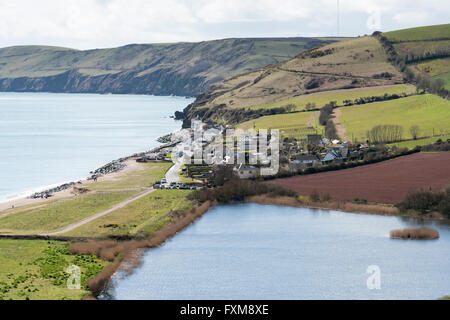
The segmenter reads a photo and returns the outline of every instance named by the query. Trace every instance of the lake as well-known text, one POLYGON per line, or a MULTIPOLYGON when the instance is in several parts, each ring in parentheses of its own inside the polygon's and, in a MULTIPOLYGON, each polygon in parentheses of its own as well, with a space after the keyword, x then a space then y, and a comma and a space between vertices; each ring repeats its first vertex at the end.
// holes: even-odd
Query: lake
POLYGON ((422 223, 397 217, 345 213, 341 212, 254 204, 217 206, 195 223, 158 248, 148 250, 144 255, 142 265, 130 275, 119 274, 112 282, 113 287, 108 293, 114 299, 435 299, 450 293, 450 227, 447 223, 430 222, 422 223), (441 239, 424 241, 389 239, 389 231, 399 228, 425 226, 439 229, 441 239), (367 283, 369 266, 379 267, 380 289, 369 289, 367 283))
POLYGON ((81 179, 87 177, 90 171, 112 160, 136 153, 148 150, 158 145, 157 138, 180 128, 181 123, 170 118, 176 110, 181 110, 194 100, 181 97, 166 97, 139 95, 58 94, 48 93, 0 93, 0 201, 24 196, 44 187, 81 179))

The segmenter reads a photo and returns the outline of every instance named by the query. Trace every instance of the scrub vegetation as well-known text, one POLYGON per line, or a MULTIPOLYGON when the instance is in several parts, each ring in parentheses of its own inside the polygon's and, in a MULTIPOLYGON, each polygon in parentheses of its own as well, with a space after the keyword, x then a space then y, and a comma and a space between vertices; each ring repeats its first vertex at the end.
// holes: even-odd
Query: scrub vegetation
POLYGON ((29 300, 48 299, 63 300, 70 299, 74 299, 78 300, 89 294, 87 283, 89 279, 96 276, 108 263, 98 259, 95 255, 86 254, 75 256, 70 254, 67 243, 61 242, 38 240, 34 240, 0 239, 0 299, 6 300, 13 299, 29 300), (75 265, 81 268, 81 289, 67 289, 67 279, 71 275, 64 270, 71 265, 75 265))

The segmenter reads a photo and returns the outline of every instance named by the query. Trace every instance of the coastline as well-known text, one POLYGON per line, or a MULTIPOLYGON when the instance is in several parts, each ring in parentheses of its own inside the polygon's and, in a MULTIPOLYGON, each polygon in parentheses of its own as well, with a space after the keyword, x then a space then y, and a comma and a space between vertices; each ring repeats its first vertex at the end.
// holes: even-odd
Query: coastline
MULTIPOLYGON (((95 254, 102 260, 101 251, 115 252, 112 260, 104 260, 112 262, 93 278, 89 280, 90 291, 94 296, 98 296, 112 285, 112 281, 121 270, 129 274, 140 264, 143 254, 149 249, 161 246, 177 234, 195 222, 219 203, 216 202, 207 202, 198 204, 191 209, 174 216, 172 222, 167 224, 149 238, 140 238, 135 236, 111 238, 87 238, 68 237, 64 239, 71 248, 80 244, 93 245, 97 250, 89 251, 93 248, 88 248, 84 251, 73 252, 73 254, 95 254)), ((315 202, 305 198, 295 197, 270 197, 266 195, 257 195, 245 199, 243 203, 255 203, 269 205, 287 206, 329 210, 338 210, 343 212, 395 216, 403 216, 398 209, 392 206, 377 204, 362 204, 345 201, 335 200, 315 202)), ((163 148, 169 147, 175 143, 161 145, 149 151, 135 154, 115 160, 91 172, 91 176, 75 183, 74 187, 88 187, 95 180, 89 179, 93 174, 113 163, 119 162, 125 164, 119 170, 102 174, 98 178, 98 182, 110 181, 121 175, 134 170, 140 165, 136 159, 150 153, 156 152, 163 148)), ((61 201, 75 197, 74 188, 68 188, 61 191, 53 193, 52 197, 45 199, 38 199, 22 198, 11 200, 7 202, 0 202, 0 218, 20 210, 27 206, 37 208, 53 201, 61 201), (15 209, 10 209, 13 204, 15 209)), ((432 219, 442 220, 443 216, 431 215, 425 216, 406 215, 413 218, 432 219)), ((49 240, 57 240, 58 236, 48 236, 49 240)), ((18 236, 9 237, 5 234, 4 238, 13 238, 18 236)))
POLYGON ((66 188, 66 189, 51 193, 51 197, 45 198, 30 198, 33 194, 40 193, 44 193, 52 189, 60 187, 64 185, 72 184, 72 186, 87 186, 93 182, 92 176, 97 175, 98 182, 105 181, 110 181, 119 175, 133 170, 136 166, 136 159, 150 153, 156 153, 162 149, 174 145, 174 143, 165 143, 146 151, 137 153, 114 160, 113 160, 102 166, 91 171, 87 177, 75 181, 66 182, 39 187, 27 192, 27 194, 10 199, 0 200, 0 217, 5 215, 5 211, 18 209, 26 206, 41 205, 54 200, 61 200, 74 195, 72 192, 73 188, 66 188), (122 163, 125 165, 119 169, 103 173, 100 172, 115 163, 122 163))

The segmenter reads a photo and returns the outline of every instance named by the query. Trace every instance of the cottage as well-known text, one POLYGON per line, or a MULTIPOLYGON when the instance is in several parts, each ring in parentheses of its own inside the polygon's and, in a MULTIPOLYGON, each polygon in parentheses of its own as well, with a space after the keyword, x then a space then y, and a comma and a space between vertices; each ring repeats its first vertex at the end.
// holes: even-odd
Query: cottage
POLYGON ((255 178, 259 176, 259 168, 258 168, 254 166, 248 166, 241 164, 239 166, 234 169, 237 175, 240 179, 246 179, 255 178))
POLYGON ((310 167, 315 166, 320 164, 320 159, 315 155, 304 155, 300 156, 297 156, 295 160, 292 161, 292 163, 297 164, 301 164, 305 166, 306 167, 310 167))
POLYGON ((294 172, 304 169, 308 167, 313 167, 317 166, 321 164, 321 162, 320 158, 314 155, 300 155, 302 156, 297 156, 295 160, 291 160, 289 163, 289 171, 294 172))

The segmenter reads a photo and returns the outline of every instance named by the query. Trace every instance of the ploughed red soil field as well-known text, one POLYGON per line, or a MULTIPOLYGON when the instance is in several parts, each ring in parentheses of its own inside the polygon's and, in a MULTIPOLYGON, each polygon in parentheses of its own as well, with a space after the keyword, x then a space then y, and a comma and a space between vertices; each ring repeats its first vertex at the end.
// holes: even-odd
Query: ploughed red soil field
POLYGON ((394 204, 402 201, 410 190, 421 188, 427 189, 431 188, 436 191, 450 184, 450 152, 442 153, 418 153, 374 164, 348 169, 273 180, 266 182, 296 191, 301 195, 309 195, 315 190, 321 194, 330 194, 333 199, 352 200, 356 198, 365 199, 370 202, 394 204))

